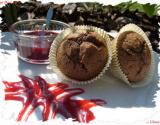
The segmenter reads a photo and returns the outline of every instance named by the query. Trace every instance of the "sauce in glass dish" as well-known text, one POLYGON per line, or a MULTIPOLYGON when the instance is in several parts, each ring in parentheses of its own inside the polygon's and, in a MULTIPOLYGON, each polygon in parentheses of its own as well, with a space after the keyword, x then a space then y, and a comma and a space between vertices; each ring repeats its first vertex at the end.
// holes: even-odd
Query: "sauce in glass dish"
POLYGON ((29 42, 18 42, 17 45, 17 50, 20 57, 21 58, 27 59, 33 61, 37 62, 36 61, 36 60, 39 61, 48 60, 48 58, 50 47, 54 39, 59 33, 60 32, 54 31, 32 31, 28 32, 22 34, 28 37, 31 37, 31 39, 35 39, 33 41, 29 42), (38 38, 33 38, 36 37, 38 38))

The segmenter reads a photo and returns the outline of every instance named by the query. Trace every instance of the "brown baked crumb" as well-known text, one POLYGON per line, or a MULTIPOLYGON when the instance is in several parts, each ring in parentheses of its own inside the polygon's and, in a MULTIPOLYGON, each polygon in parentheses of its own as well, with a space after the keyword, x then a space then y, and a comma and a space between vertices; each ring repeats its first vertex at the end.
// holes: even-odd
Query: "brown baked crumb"
POLYGON ((127 53, 132 55, 136 53, 142 53, 144 49, 144 46, 145 42, 143 38, 139 35, 138 34, 133 32, 134 33, 130 33, 126 34, 126 36, 123 42, 122 47, 127 53))
POLYGON ((92 79, 100 73, 104 67, 106 63, 108 58, 106 46, 106 41, 98 34, 94 32, 88 32, 84 33, 76 32, 74 33, 69 35, 60 45, 57 51, 57 62, 58 66, 63 73, 67 76, 73 79, 81 81, 92 79))
POLYGON ((124 73, 128 78, 128 80, 132 83, 137 82, 143 80, 149 70, 151 62, 151 56, 149 48, 142 36, 141 37, 138 33, 132 32, 125 32, 121 34, 118 40, 118 45, 117 43, 118 51, 118 56, 121 68, 124 73))

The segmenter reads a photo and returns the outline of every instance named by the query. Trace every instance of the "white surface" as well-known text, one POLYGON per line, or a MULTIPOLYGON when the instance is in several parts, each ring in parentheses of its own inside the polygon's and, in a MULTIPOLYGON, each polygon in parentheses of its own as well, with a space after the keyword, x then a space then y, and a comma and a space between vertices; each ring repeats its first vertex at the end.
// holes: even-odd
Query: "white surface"
MULTIPOLYGON (((93 124, 104 125, 108 124, 111 125, 139 125, 156 124, 152 122, 158 122, 159 125, 160 123, 160 82, 160 56, 155 53, 156 63, 156 70, 151 84, 141 88, 134 89, 129 87, 125 84, 117 79, 113 78, 109 72, 105 74, 103 78, 97 81, 93 84, 88 85, 84 86, 74 85, 69 86, 75 87, 79 87, 84 88, 86 92, 78 97, 88 99, 99 98, 107 101, 107 104, 102 107, 95 107, 91 109, 94 113, 96 119, 89 124, 93 124)), ((12 38, 10 33, 2 33, 2 37, 0 45, 0 78, 3 80, 7 80, 16 81, 17 74, 23 74, 29 77, 32 77, 36 75, 39 75, 46 79, 49 82, 55 82, 60 80, 56 74, 52 71, 48 65, 35 65, 27 63, 18 59, 16 51, 13 43, 12 38)), ((2 83, 0 85, 0 120, 6 123, 4 124, 19 124, 14 121, 18 109, 12 107, 18 107, 22 106, 16 103, 8 103, 4 102, 4 93, 2 83), (7 111, 10 108, 12 112, 7 111)), ((67 124, 72 125, 71 120, 64 121, 63 123, 61 119, 44 122, 38 122, 34 119, 35 120, 25 123, 26 125, 33 124, 48 124, 46 125, 55 124, 67 124)), ((24 123, 19 123, 20 125, 24 123)))
MULTIPOLYGON (((160 83, 160 66, 159 62, 160 58, 156 53, 156 62, 157 62, 156 66, 157 68, 154 75, 153 82, 148 86, 142 88, 134 89, 130 88, 118 80, 113 78, 110 74, 106 75, 100 80, 93 84, 85 86, 81 86, 86 90, 86 93, 81 96, 86 99, 95 98, 100 98, 106 100, 108 104, 103 107, 96 107, 91 110, 95 113, 96 119, 95 121, 91 122, 91 124, 98 125, 137 125, 160 124, 160 83)), ((58 77, 54 74, 52 70, 48 69, 48 66, 40 65, 36 66, 22 61, 17 59, 15 48, 13 46, 12 38, 6 34, 2 34, 2 38, 0 42, 0 81, 4 79, 8 79, 7 76, 11 80, 15 80, 17 74, 21 73, 26 75, 30 77, 36 75, 40 75, 49 81, 59 81, 58 77)), ((7 120, 12 114, 5 112, 6 106, 7 105, 3 105, 3 96, 4 98, 2 84, 0 84, 0 111, 3 111, 2 113, 0 112, 0 124, 11 125, 19 125, 23 124, 28 125, 39 125, 43 124, 52 125, 73 125, 72 120, 68 120, 64 122, 60 119, 53 120, 45 122, 36 122, 18 123, 13 120, 7 120)), ((128 0, 87 0, 76 0, 75 2, 84 2, 82 1, 98 2, 106 4, 110 4, 114 5, 128 0)), ((73 2, 72 0, 46 0, 42 2, 45 3, 51 1, 57 3, 66 3, 73 2)), ((141 3, 155 3, 160 4, 160 0, 138 0, 141 3)), ((4 5, 5 1, 11 2, 14 0, 0 0, 0 7, 4 5)), ((12 112, 16 112, 16 108, 12 108, 12 112)), ((72 86, 77 87, 76 84, 72 86)), ((21 1, 27 1, 23 0, 21 1)))

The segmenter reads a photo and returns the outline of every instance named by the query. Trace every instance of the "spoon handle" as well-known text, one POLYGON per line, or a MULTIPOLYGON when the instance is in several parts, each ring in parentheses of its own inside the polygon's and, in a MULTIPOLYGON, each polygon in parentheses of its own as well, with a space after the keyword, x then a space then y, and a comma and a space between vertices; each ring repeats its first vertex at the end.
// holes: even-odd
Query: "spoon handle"
POLYGON ((46 23, 46 27, 48 27, 52 18, 53 14, 53 9, 54 8, 50 7, 47 13, 46 20, 45 25, 46 23))

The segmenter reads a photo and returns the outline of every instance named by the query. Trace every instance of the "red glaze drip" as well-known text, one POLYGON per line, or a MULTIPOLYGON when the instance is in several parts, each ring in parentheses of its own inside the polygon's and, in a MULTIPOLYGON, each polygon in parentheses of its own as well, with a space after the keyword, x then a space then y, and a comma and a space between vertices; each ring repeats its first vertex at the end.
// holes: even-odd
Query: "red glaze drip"
POLYGON ((2 81, 5 85, 5 100, 13 100, 22 102, 23 106, 23 107, 19 113, 17 120, 17 121, 21 121, 23 118, 26 122, 27 121, 29 117, 35 110, 38 106, 42 106, 43 108, 42 113, 43 121, 45 121, 49 119, 49 114, 52 113, 52 118, 55 118, 56 114, 60 114, 66 118, 72 118, 77 121, 85 123, 87 123, 92 120, 95 119, 94 115, 90 110, 90 108, 95 106, 100 105, 106 104, 106 102, 100 99, 84 100, 71 99, 73 98, 71 97, 84 93, 84 90, 80 88, 68 88, 69 86, 68 85, 63 83, 49 84, 42 78, 40 76, 36 76, 35 79, 31 79, 25 76, 21 75, 20 74, 21 81, 17 82, 12 82, 2 81))

